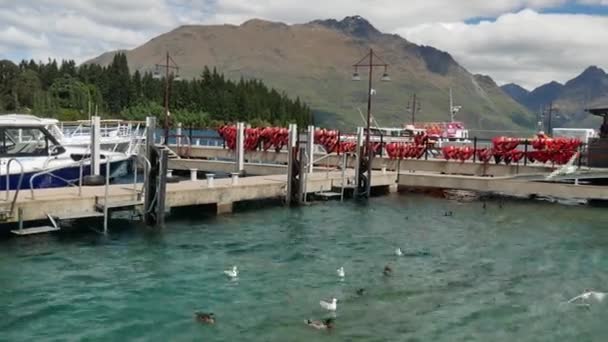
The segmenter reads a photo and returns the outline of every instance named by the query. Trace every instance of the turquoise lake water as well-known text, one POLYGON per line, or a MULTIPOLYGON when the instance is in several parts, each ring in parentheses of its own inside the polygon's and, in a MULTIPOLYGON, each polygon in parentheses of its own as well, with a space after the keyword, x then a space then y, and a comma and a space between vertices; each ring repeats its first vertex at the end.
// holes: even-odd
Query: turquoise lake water
POLYGON ((460 203, 412 194, 374 198, 367 204, 329 202, 296 209, 261 207, 222 217, 204 217, 195 210, 169 221, 164 230, 153 230, 125 221, 114 221, 108 237, 86 230, 80 233, 0 240, 0 341, 450 341, 608 341, 608 302, 585 308, 561 304, 587 288, 608 292, 608 209, 573 207, 526 201, 488 202, 485 211, 480 202, 460 203), (319 300, 334 297, 339 298, 335 329, 330 332, 310 329, 302 321, 329 317, 319 305, 319 300), (197 310, 214 312, 218 320, 215 326, 200 325, 192 317, 197 310), (234 264, 240 268, 239 280, 229 281, 222 273, 234 264), (382 277, 382 269, 389 263, 395 272, 391 278, 382 277), (335 269, 344 265, 346 278, 340 282, 335 269), (394 248, 401 247, 406 256, 395 257, 394 248), (366 288, 365 296, 356 296, 357 288, 366 288), (442 215, 452 210, 452 217, 442 215))

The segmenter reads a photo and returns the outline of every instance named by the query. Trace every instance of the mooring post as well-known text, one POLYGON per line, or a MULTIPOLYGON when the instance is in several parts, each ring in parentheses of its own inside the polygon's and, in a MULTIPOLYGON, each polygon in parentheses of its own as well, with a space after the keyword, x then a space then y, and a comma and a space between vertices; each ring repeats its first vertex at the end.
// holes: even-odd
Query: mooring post
POLYGON ((238 122, 237 125, 236 147, 235 154, 235 172, 241 174, 244 169, 244 152, 245 131, 244 126, 246 125, 242 122, 238 122))
POLYGON ((177 125, 176 132, 177 140, 176 138, 176 143, 179 149, 180 145, 181 147, 182 138, 181 140, 182 132, 182 124, 180 121, 177 125))
POLYGON ((158 194, 156 204, 156 225, 160 226, 164 225, 165 221, 166 192, 168 160, 168 153, 166 149, 161 149, 159 155, 159 171, 157 189, 158 194))
POLYGON ((474 164, 477 160, 477 149, 478 141, 477 143, 477 138, 475 135, 473 143, 473 162, 474 164))
POLYGON ((297 147, 298 133, 296 124, 290 124, 288 134, 288 167, 287 184, 286 205, 294 205, 293 201, 298 191, 298 181, 297 179, 299 167, 297 159, 297 147))
POLYGON ((363 157, 364 149, 363 145, 364 143, 364 129, 361 127, 357 127, 357 144, 356 149, 355 172, 355 191, 354 195, 355 198, 361 195, 359 186, 360 182, 361 173, 366 170, 361 170, 361 161, 363 157))
POLYGON ((100 176, 100 161, 101 159, 100 148, 101 128, 100 117, 98 116, 92 116, 91 119, 91 175, 96 176, 100 176))
POLYGON ((156 117, 146 117, 146 138, 145 155, 150 164, 151 168, 148 172, 147 177, 144 177, 144 217, 146 225, 154 225, 155 220, 152 208, 156 192, 156 180, 158 176, 158 159, 156 151, 154 147, 155 145, 156 117))
POLYGON ((528 148, 529 142, 527 138, 524 142, 524 166, 527 166, 528 162, 528 148))
POLYGON ((308 126, 307 135, 307 148, 306 148, 308 156, 307 166, 306 172, 309 174, 313 173, 313 169, 314 165, 313 166, 314 158, 314 148, 315 144, 314 139, 315 128, 312 124, 308 126))

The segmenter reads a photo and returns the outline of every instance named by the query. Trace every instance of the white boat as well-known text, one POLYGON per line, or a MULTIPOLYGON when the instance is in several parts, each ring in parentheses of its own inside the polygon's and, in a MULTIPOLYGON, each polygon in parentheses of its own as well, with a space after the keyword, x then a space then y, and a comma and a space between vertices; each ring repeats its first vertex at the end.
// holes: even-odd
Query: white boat
MULTIPOLYGON (((84 176, 90 174, 90 151, 89 147, 73 146, 65 146, 51 131, 58 128, 53 123, 52 119, 44 119, 29 115, 11 114, 7 115, 0 115, 0 190, 6 190, 8 177, 8 190, 18 189, 60 187, 76 185, 80 177, 81 169, 84 176)), ((126 174, 128 169, 128 161, 130 156, 123 152, 107 151, 101 150, 100 172, 105 176, 106 162, 110 160, 110 177, 114 178, 126 174)))
MULTIPOLYGON (((128 155, 133 155, 138 154, 145 138, 145 127, 138 123, 134 124, 120 120, 101 120, 101 130, 100 145, 102 150, 117 152, 122 152, 128 155)), ((69 146, 86 147, 90 145, 91 137, 91 127, 89 119, 70 123, 60 123, 54 119, 46 119, 49 123, 47 127, 51 133, 57 137, 64 146, 69 146)))

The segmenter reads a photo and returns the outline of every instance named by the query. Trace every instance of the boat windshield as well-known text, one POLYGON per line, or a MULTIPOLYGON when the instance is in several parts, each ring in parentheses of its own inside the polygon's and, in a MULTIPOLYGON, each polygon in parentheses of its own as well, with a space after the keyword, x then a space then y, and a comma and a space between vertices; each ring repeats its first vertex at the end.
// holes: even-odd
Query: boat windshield
POLYGON ((54 147, 56 144, 55 140, 51 138, 47 132, 38 127, 0 127, 0 157, 36 156, 48 156, 53 151, 55 151, 54 147))

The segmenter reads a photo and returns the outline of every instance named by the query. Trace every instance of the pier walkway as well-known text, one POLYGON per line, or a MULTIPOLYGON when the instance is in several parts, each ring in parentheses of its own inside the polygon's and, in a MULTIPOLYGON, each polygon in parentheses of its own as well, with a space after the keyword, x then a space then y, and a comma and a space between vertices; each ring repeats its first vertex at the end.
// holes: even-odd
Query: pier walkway
POLYGON ((608 200, 608 186, 599 186, 550 182, 538 180, 531 180, 534 176, 526 177, 488 177, 453 175, 447 175, 443 174, 417 171, 412 173, 400 173, 398 179, 398 184, 403 187, 448 189, 463 190, 502 194, 507 196, 522 197, 533 197, 538 196, 577 200, 608 200))
MULTIPOLYGON (((188 180, 167 184, 165 204, 167 208, 202 205, 216 205, 218 213, 232 212, 233 203, 244 201, 277 198, 282 198, 286 197, 287 181, 287 175, 269 175, 267 176, 243 177, 238 179, 238 184, 233 184, 233 179, 213 179, 213 186, 209 186, 207 180, 192 181, 188 180)), ((12 216, 3 223, 18 222, 17 212, 22 211, 23 221, 46 220, 49 216, 60 219, 89 217, 96 216, 103 205, 105 194, 105 186, 82 187, 82 194, 78 195, 78 188, 35 189, 35 199, 32 199, 29 191, 20 191, 12 216)), ((143 206, 141 195, 142 184, 138 184, 136 189, 130 184, 117 184, 108 186, 108 207, 110 211, 139 205, 143 206)), ((316 172, 307 176, 306 181, 306 193, 326 192, 342 185, 342 172, 316 172)), ((393 172, 386 172, 377 171, 372 175, 372 187, 396 187, 397 174, 393 172)), ((354 178, 354 170, 346 170, 345 175, 345 181, 354 178)), ((0 210, 10 208, 11 202, 0 201, 0 210)), ((4 198, 5 193, 0 191, 0 197, 4 198)), ((13 199, 13 191, 8 196, 13 199)))

